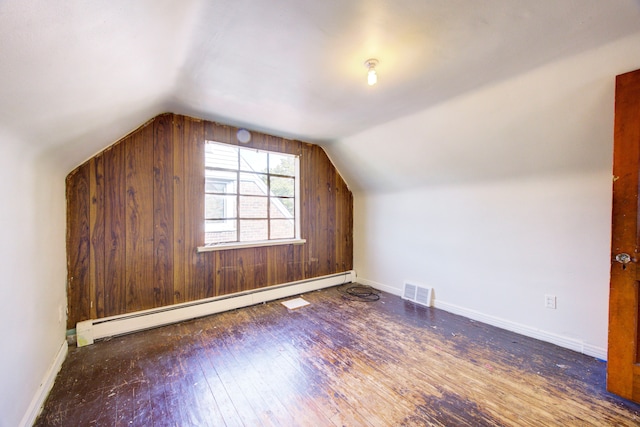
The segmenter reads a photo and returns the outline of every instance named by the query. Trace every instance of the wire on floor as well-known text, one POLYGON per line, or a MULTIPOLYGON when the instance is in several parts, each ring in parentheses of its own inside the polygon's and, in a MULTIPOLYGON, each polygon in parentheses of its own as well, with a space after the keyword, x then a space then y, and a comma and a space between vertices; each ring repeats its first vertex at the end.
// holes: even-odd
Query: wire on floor
POLYGON ((363 285, 355 283, 352 283, 339 287, 338 286, 338 291, 343 294, 342 297, 348 300, 353 301, 374 302, 380 300, 380 291, 377 290, 367 285, 363 285))

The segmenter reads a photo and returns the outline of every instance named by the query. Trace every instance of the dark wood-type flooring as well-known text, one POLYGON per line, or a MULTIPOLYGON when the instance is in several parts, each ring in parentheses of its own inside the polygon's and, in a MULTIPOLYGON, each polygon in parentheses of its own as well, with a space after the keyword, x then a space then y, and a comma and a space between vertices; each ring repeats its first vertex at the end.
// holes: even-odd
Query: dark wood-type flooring
POLYGON ((619 398, 605 391, 605 362, 436 309, 420 307, 383 292, 378 302, 347 301, 336 287, 303 295, 312 305, 291 311, 276 301, 103 341, 84 348, 72 347, 36 425, 75 426, 415 426, 640 426, 640 406, 619 398))

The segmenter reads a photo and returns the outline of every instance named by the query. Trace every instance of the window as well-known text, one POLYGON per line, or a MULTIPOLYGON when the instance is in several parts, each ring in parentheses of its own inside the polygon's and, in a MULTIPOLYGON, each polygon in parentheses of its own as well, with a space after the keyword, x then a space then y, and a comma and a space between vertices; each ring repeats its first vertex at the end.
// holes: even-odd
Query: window
MULTIPOLYGON (((208 232, 214 232, 226 230, 235 230, 235 222, 225 218, 234 216, 235 208, 234 200, 228 200, 222 197, 205 197, 205 218, 220 218, 218 219, 212 219, 205 223, 205 230, 208 232)), ((233 182, 223 178, 214 176, 205 176, 205 194, 216 195, 222 195, 235 192, 234 188, 230 188, 233 182)))
POLYGON ((288 243, 301 243, 299 221, 299 164, 298 157, 293 155, 246 148, 210 141, 205 143, 205 217, 204 221, 205 233, 204 250, 210 248, 236 246, 255 246, 259 244, 288 243))

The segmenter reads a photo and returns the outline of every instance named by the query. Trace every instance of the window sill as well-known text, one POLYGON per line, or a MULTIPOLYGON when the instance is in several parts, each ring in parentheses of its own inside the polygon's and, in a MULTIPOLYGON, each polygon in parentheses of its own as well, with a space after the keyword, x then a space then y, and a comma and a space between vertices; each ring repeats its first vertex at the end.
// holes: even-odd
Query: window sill
POLYGON ((202 246, 196 248, 198 253, 204 252, 217 251, 223 250, 244 248, 261 247, 275 246, 284 245, 290 245, 288 244, 298 245, 306 243, 306 239, 286 239, 284 240, 261 241, 247 242, 242 242, 224 243, 216 244, 208 246, 202 246))

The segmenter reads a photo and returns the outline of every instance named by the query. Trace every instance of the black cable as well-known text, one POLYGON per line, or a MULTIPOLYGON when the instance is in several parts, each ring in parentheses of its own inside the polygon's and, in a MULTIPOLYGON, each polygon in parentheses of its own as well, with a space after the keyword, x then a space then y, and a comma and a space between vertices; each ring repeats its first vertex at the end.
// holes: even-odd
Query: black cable
POLYGON ((374 302, 380 300, 380 291, 377 290, 367 285, 363 285, 355 283, 352 283, 341 287, 338 287, 338 291, 343 294, 342 298, 352 301, 374 302))

